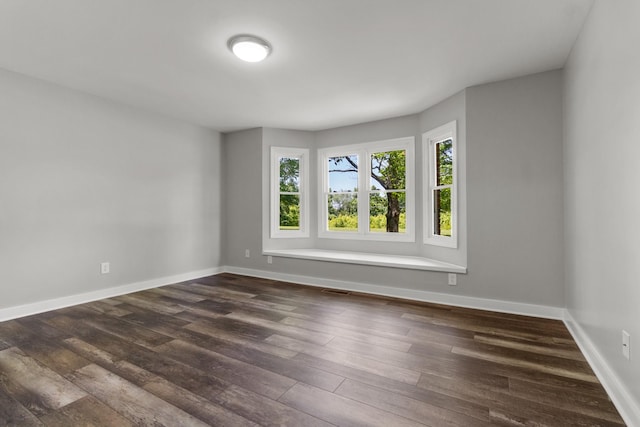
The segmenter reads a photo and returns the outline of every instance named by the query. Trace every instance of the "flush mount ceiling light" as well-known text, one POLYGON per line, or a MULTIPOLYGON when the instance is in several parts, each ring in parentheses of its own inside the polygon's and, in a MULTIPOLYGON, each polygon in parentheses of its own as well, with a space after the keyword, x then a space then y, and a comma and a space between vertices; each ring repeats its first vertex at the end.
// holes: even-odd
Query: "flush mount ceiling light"
POLYGON ((228 44, 229 49, 239 58, 244 61, 251 62, 259 62, 265 59, 271 53, 271 46, 267 41, 258 37, 250 35, 238 35, 229 39, 228 44))

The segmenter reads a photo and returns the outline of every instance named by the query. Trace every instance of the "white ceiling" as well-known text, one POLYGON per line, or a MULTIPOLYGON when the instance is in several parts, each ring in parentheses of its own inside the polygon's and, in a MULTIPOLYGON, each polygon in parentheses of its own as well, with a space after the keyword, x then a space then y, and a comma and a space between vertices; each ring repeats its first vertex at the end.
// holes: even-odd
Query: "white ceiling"
POLYGON ((296 129, 316 130, 419 112, 468 86, 563 67, 593 0, 53 0, 0 0, 0 67, 224 131, 263 126, 296 129), (252 33, 267 39, 274 46, 272 55, 260 64, 244 63, 233 56, 226 47, 227 38, 240 33, 252 33))

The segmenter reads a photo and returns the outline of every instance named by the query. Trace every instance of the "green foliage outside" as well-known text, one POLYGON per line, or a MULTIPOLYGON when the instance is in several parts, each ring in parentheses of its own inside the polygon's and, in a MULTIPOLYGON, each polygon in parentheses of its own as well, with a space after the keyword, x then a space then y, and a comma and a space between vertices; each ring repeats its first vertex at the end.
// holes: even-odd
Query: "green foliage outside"
POLYGON ((375 153, 371 155, 371 171, 372 177, 384 190, 394 190, 405 189, 406 169, 406 151, 402 150, 396 150, 394 151, 375 153))
POLYGON ((344 215, 353 215, 357 217, 358 205, 358 200, 356 194, 343 194, 340 193, 336 194, 330 194, 328 197, 328 212, 329 218, 344 215))
MULTIPOLYGON (((329 222, 329 229, 336 231, 357 231, 358 225, 358 219, 357 215, 340 215, 336 216, 330 217, 329 222)), ((386 232, 386 214, 379 214, 374 216, 369 216, 369 223, 370 231, 375 232, 386 232)), ((399 232, 406 232, 406 215, 401 212, 399 219, 399 232)))
POLYGON ((453 163, 452 140, 449 139, 440 143, 436 144, 437 156, 438 154, 437 163, 438 174, 437 179, 437 185, 453 184, 453 163))
POLYGON ((330 217, 329 222, 329 230, 348 231, 357 231, 358 227, 358 219, 357 215, 340 215, 336 216, 330 217))
MULTIPOLYGON (((387 227, 387 219, 385 214, 381 214, 374 216, 370 216, 369 223, 370 231, 375 232, 382 232, 386 231, 387 227)), ((406 230, 406 216, 404 212, 399 215, 399 232, 403 234, 406 230)))
POLYGON ((281 158, 280 161, 280 192, 299 192, 299 176, 300 160, 297 158, 281 158))
MULTIPOLYGON (((436 184, 439 186, 449 186, 453 184, 453 159, 452 142, 450 139, 439 143, 435 146, 437 157, 437 168, 436 184)), ((435 207, 438 214, 435 233, 442 236, 452 236, 451 219, 451 187, 446 187, 435 191, 435 207)))
POLYGON ((440 235, 443 236, 451 236, 452 234, 451 221, 451 212, 442 212, 441 210, 440 215, 440 235))
POLYGON ((296 230, 300 229, 300 207, 299 184, 300 160, 297 158, 280 158, 280 180, 279 185, 281 193, 286 193, 280 195, 280 230, 296 230), (287 193, 295 193, 293 194, 285 194, 287 193))
POLYGON ((289 229, 299 229, 300 223, 300 215, 299 196, 289 195, 280 195, 280 230, 289 229))
POLYGON ((328 210, 329 230, 350 231, 357 231, 358 227, 358 200, 356 194, 342 194, 330 194, 328 197, 328 210))

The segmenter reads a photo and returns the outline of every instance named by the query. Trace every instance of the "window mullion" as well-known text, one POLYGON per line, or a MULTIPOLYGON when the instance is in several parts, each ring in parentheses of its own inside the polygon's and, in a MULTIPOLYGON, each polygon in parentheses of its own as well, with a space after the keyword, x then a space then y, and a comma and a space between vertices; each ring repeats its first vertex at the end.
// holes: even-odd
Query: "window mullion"
POLYGON ((433 186, 432 189, 434 190, 438 190, 450 188, 453 188, 453 185, 451 184, 446 184, 438 186, 433 186))

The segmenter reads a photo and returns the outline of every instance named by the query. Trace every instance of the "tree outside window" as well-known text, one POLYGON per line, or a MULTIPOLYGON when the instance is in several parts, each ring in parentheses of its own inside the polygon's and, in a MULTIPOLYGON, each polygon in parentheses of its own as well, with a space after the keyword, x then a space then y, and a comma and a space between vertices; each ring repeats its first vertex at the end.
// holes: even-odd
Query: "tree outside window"
POLYGON ((358 234, 360 238, 392 240, 400 238, 405 241, 413 238, 411 231, 413 225, 409 219, 408 209, 411 205, 413 194, 409 194, 409 176, 413 181, 413 170, 409 168, 413 161, 413 138, 402 139, 337 148, 334 153, 332 149, 321 150, 320 155, 325 177, 322 213, 326 221, 320 231, 322 237, 335 237, 347 238, 346 233, 358 234))

